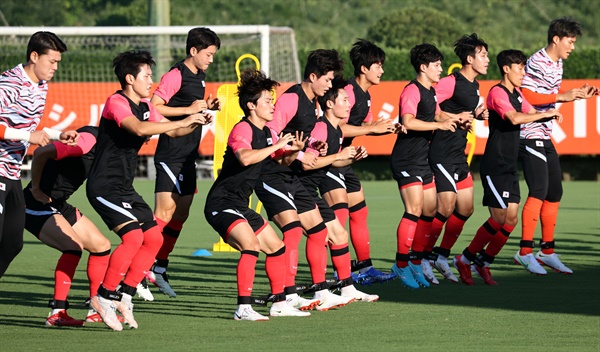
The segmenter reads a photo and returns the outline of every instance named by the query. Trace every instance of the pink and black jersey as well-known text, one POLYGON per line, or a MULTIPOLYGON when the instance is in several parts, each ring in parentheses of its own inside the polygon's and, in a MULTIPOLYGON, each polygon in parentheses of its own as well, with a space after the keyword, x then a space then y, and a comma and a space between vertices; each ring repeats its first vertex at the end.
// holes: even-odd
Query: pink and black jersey
MULTIPOLYGON (((52 198, 53 203, 58 203, 66 201, 71 195, 77 191, 87 178, 94 159, 94 148, 98 134, 98 127, 92 126, 84 126, 77 130, 80 134, 76 146, 69 146, 60 142, 53 142, 56 149, 56 159, 51 159, 47 161, 43 169, 40 181, 40 189, 46 194, 52 198)), ((31 189, 31 181, 25 188, 31 189)))
MULTIPOLYGON (((48 85, 46 81, 42 81, 35 83, 28 77, 24 70, 23 66, 20 64, 14 68, 3 72, 0 78, 0 123, 7 127, 31 132, 35 131, 42 117, 45 108, 48 85)), ((0 140, 0 176, 14 180, 20 179, 21 175, 21 167, 23 158, 29 146, 29 142, 22 141, 0 140)))
MULTIPOLYGON (((205 93, 205 73, 200 70, 195 75, 181 60, 167 73, 163 76, 157 89, 154 93, 165 101, 165 105, 171 107, 187 107, 197 100, 203 100, 205 93)), ((193 132, 187 135, 175 138, 170 137, 164 133, 160 135, 155 155, 155 161, 168 163, 175 162, 194 162, 199 156, 198 151, 202 133, 202 126, 198 126, 193 132)), ((188 115, 172 116, 167 119, 174 121, 185 119, 188 115)))
MULTIPOLYGON (((409 170, 413 168, 429 168, 428 158, 429 146, 432 136, 432 131, 414 131, 410 130, 405 134, 399 133, 392 151, 391 160, 392 168, 396 168, 399 170, 409 170)), ((435 115, 441 110, 436 100, 436 93, 434 88, 427 89, 416 80, 412 80, 404 89, 400 97, 400 116, 407 114, 412 114, 417 119, 427 122, 435 122, 435 115)))
MULTIPOLYGON (((369 91, 364 92, 354 77, 348 80, 348 84, 344 89, 348 94, 351 107, 350 115, 346 122, 350 125, 356 126, 360 126, 364 123, 368 123, 372 121, 371 98, 369 91)), ((350 145, 355 137, 345 137, 343 144, 344 147, 350 145)))
MULTIPOLYGON (((475 79, 472 83, 459 72, 456 72, 451 75, 441 79, 435 87, 436 96, 441 110, 449 113, 456 114, 464 112, 473 112, 477 107, 480 99, 479 88, 479 84, 475 79)), ((454 132, 443 130, 436 130, 433 135, 430 146, 429 153, 429 162, 432 164, 445 163, 451 164, 466 163, 466 156, 465 154, 467 131, 459 128, 454 132)))
POLYGON ((527 113, 533 108, 523 97, 518 88, 514 88, 512 93, 505 87, 501 84, 497 84, 489 91, 487 99, 487 105, 489 112, 489 135, 481 162, 480 171, 482 175, 494 175, 513 174, 517 172, 517 163, 519 151, 519 135, 520 125, 514 125, 505 116, 506 113, 512 111, 527 113))
POLYGON ((257 163, 246 166, 241 165, 235 154, 239 149, 249 149, 253 150, 262 149, 272 145, 277 142, 278 138, 276 133, 266 126, 261 130, 245 118, 234 126, 229 136, 223 162, 222 168, 217 179, 212 186, 207 196, 206 204, 210 204, 212 210, 236 208, 247 208, 249 203, 249 198, 253 191, 256 181, 259 177, 262 168, 269 158, 257 163))
MULTIPOLYGON (((312 138, 323 141, 326 141, 328 146, 327 155, 331 155, 340 152, 344 140, 342 131, 340 127, 335 127, 325 118, 321 118, 316 124, 312 132, 312 138)), ((314 190, 316 191, 321 182, 331 167, 331 165, 328 165, 322 168, 313 170, 304 170, 303 171, 299 164, 299 178, 303 185, 309 190, 314 190)))
POLYGON ((141 121, 159 122, 164 118, 147 99, 143 99, 138 105, 125 96, 122 91, 118 91, 107 99, 101 118, 96 146, 96 156, 89 175, 89 181, 87 185, 88 196, 113 192, 119 194, 120 192, 133 190, 132 186, 137 166, 138 153, 143 144, 149 139, 145 136, 136 136, 120 126, 124 119, 132 116, 141 121))
MULTIPOLYGON (((562 82, 563 68, 563 63, 561 58, 556 62, 551 59, 546 52, 545 49, 541 49, 530 57, 527 62, 525 67, 526 73, 521 86, 537 93, 546 94, 558 94, 562 82)), ((520 139, 550 139, 552 132, 553 122, 552 118, 545 121, 533 122, 521 125, 520 139)), ((539 111, 545 111, 555 107, 555 103, 535 106, 535 109, 539 111)))

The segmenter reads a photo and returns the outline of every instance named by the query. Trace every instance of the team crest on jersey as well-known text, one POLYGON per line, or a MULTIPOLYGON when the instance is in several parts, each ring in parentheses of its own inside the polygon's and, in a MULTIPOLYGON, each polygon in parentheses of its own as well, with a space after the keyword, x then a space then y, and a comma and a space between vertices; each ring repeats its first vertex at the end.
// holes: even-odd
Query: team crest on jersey
POLYGON ((339 139, 339 143, 342 144, 343 143, 343 139, 341 136, 339 139))
POLYGON ((202 81, 202 86, 205 87, 206 87, 206 85, 205 81, 202 81))
POLYGON ((291 193, 288 192, 288 197, 293 200, 294 198, 291 193))
POLYGON ((178 181, 183 181, 184 179, 184 178, 183 174, 180 174, 178 178, 180 180, 178 181))
POLYGON ((480 96, 480 92, 478 88, 477 91, 477 96, 480 96))
POLYGON ((123 202, 123 204, 122 202, 123 208, 128 209, 132 209, 132 208, 131 204, 123 202))
POLYGON ((150 115, 150 113, 151 112, 147 111, 145 112, 144 112, 143 116, 143 120, 145 121, 149 119, 150 115))
POLYGON ((371 100, 369 100, 371 99, 367 100, 367 106, 370 107, 371 105, 371 100))
POLYGON ((503 191, 502 196, 502 198, 509 198, 509 192, 507 191, 503 191))
POLYGON ((459 177, 457 173, 454 173, 454 180, 458 181, 459 177))
POLYGON ((437 102, 437 96, 434 96, 434 101, 437 102))
POLYGON ((340 173, 339 175, 340 179, 341 179, 345 181, 345 176, 344 175, 340 173))
POLYGON ((521 104, 523 102, 522 98, 520 97, 522 96, 518 96, 518 100, 521 104))
POLYGON ((266 139, 267 141, 267 145, 271 146, 272 144, 273 146, 273 142, 272 138, 268 138, 266 139))
POLYGON ((6 187, 5 183, 1 183, 0 181, 0 191, 5 191, 6 189, 6 187))

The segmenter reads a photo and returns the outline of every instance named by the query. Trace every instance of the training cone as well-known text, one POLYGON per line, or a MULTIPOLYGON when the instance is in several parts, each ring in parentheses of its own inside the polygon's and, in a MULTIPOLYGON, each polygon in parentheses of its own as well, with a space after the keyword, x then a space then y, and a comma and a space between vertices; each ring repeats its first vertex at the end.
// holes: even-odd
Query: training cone
POLYGON ((192 256, 197 257, 199 257, 212 256, 212 255, 208 250, 204 249, 199 249, 194 252, 193 252, 192 256))

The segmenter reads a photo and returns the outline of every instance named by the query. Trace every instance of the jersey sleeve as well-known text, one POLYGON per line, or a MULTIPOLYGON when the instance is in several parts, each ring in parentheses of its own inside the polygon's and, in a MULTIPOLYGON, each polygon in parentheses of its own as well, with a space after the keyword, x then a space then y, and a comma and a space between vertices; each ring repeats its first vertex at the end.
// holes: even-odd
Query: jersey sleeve
POLYGON ((60 142, 53 142, 56 150, 56 160, 58 160, 69 157, 78 157, 88 153, 92 149, 96 142, 96 138, 93 134, 86 132, 81 132, 77 141, 77 145, 73 146, 68 145, 60 142))
POLYGON ((131 116, 135 117, 127 100, 127 99, 119 94, 115 94, 109 97, 105 105, 102 116, 104 118, 115 121, 120 128, 121 126, 121 122, 126 118, 131 116))
POLYGON ((232 148, 234 155, 238 151, 242 149, 252 149, 252 129, 250 125, 246 123, 237 123, 234 127, 229 135, 227 145, 232 148))
POLYGON ((267 126, 272 129, 277 133, 282 132, 285 127, 289 122, 297 113, 299 99, 297 94, 289 93, 285 93, 278 98, 276 104, 275 103, 274 119, 266 124, 267 126))
POLYGON ((146 99, 143 100, 148 104, 149 110, 150 115, 148 121, 153 122, 161 122, 164 118, 164 116, 159 112, 158 111, 150 101, 146 99))
POLYGON ((163 75, 160 81, 159 85, 155 91, 154 94, 161 98, 165 103, 165 104, 169 102, 172 97, 180 90, 181 86, 182 79, 181 72, 176 67, 163 75))
POLYGON ((516 111, 510 102, 508 95, 501 87, 495 86, 490 91, 488 94, 487 103, 488 109, 493 110, 499 114, 505 120, 505 114, 511 111, 516 111))
MULTIPOLYGON (((420 93, 418 87, 414 84, 410 84, 406 86, 401 94, 399 103, 400 111, 400 116, 408 114, 412 114, 413 116, 417 116, 417 109, 420 99, 420 93)), ((435 110, 439 109, 439 104, 438 106, 435 110)))
POLYGON ((449 76, 445 77, 440 80, 435 87, 435 90, 438 104, 440 104, 446 100, 450 99, 453 95, 456 84, 456 79, 454 75, 449 76))
POLYGON ((532 104, 530 104, 521 91, 517 88, 515 88, 519 93, 520 94, 523 101, 522 104, 522 112, 525 113, 530 113, 528 112, 535 108, 533 108, 532 104))
POLYGON ((311 139, 313 139, 316 141, 327 141, 327 127, 326 123, 322 121, 318 121, 315 125, 315 126, 311 132, 311 139))

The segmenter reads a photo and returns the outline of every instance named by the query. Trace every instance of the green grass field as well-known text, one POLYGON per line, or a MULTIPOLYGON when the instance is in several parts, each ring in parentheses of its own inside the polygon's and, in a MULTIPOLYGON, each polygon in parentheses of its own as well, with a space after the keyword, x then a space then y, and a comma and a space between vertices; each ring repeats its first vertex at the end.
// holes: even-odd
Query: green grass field
MULTIPOLYGON (((153 350, 180 351, 204 350, 338 351, 600 351, 600 260, 600 182, 573 182, 564 184, 565 192, 557 228, 557 249, 565 263, 575 271, 574 275, 566 276, 551 272, 545 277, 532 276, 511 261, 518 246, 520 231, 518 227, 494 264, 492 271, 500 286, 490 288, 477 279, 474 287, 442 281, 440 285, 429 289, 408 290, 397 281, 358 288, 381 296, 377 303, 354 303, 334 311, 313 313, 309 318, 273 318, 268 322, 239 322, 232 319, 236 301, 235 270, 238 253, 215 253, 209 257, 191 257, 192 252, 200 248, 212 249, 219 236, 205 222, 202 210, 210 183, 203 181, 189 220, 170 259, 171 283, 179 296, 173 300, 153 289, 156 301, 144 302, 136 298, 135 315, 140 328, 116 333, 102 324, 88 324, 81 328, 46 327, 43 322, 49 311, 45 304, 52 298, 53 271, 60 253, 42 244, 29 233, 25 233, 25 247, 0 281, 0 350, 9 351, 87 350, 122 351, 153 350)), ((395 254, 395 233, 403 208, 394 182, 365 182, 364 186, 369 206, 372 254, 376 267, 389 271, 395 254)), ((84 256, 76 274, 70 297, 72 316, 82 318, 87 314, 83 304, 88 295, 84 256)), ((487 210, 480 206, 481 184, 476 182, 476 212, 467 224, 452 254, 462 251, 477 229, 487 217, 487 210)), ((80 191, 72 199, 99 227, 115 245, 118 236, 107 231, 80 191)), ((256 295, 269 293, 264 269, 264 255, 260 257, 254 291, 256 295)), ((149 181, 137 181, 136 188, 153 206, 153 184, 149 181)), ((302 256, 298 282, 308 282, 310 276, 302 256)), ((268 312, 263 306, 257 311, 268 312)))

